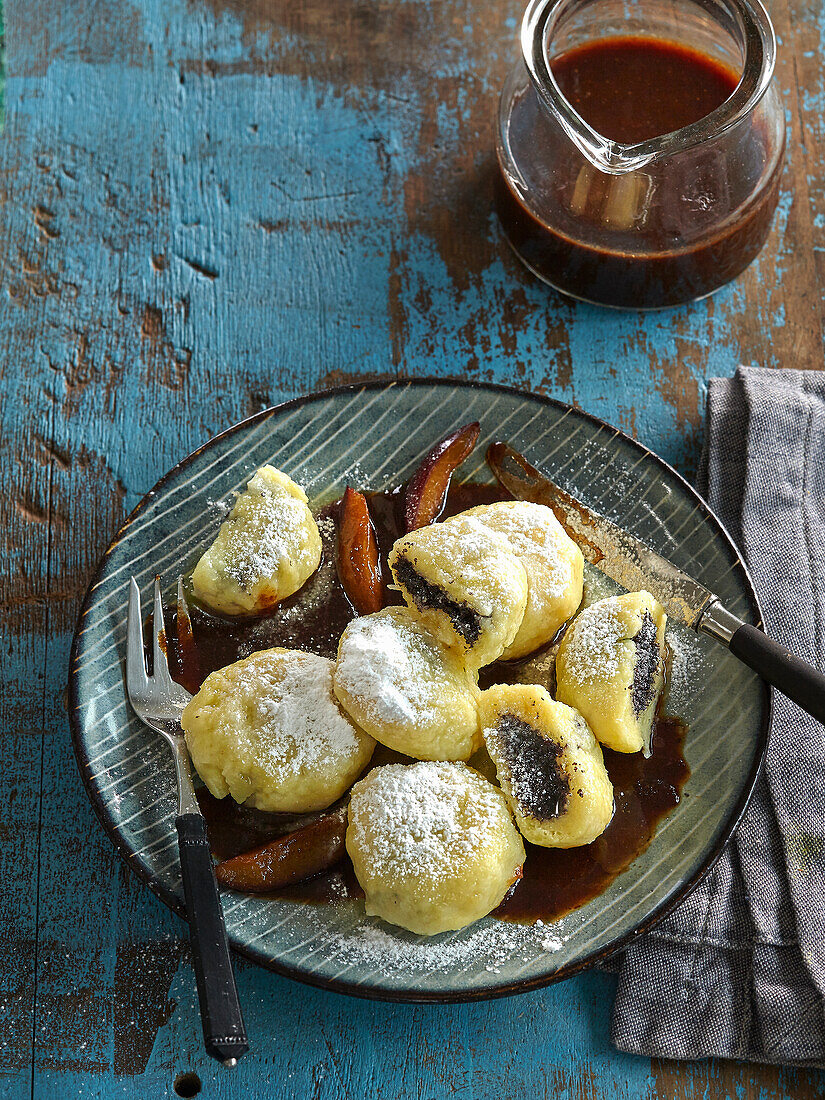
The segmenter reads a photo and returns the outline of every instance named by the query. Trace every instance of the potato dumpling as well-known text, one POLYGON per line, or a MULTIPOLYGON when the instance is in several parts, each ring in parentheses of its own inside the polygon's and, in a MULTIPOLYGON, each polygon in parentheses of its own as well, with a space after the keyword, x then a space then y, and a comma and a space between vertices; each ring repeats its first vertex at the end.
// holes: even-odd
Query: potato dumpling
POLYGON ((504 536, 526 571, 528 587, 528 596, 524 616, 515 638, 502 655, 505 660, 523 657, 549 642, 564 624, 578 609, 582 598, 584 561, 580 549, 567 534, 549 507, 526 501, 503 501, 473 508, 460 515, 472 517, 504 536))
POLYGON ((353 619, 341 636, 332 684, 339 702, 359 726, 385 746, 421 760, 467 760, 480 746, 476 682, 459 652, 446 647, 432 635, 407 607, 389 607, 377 613, 353 619))
POLYGON ((265 464, 256 472, 238 498, 214 541, 198 562, 192 576, 192 591, 200 601, 220 614, 233 615, 264 612, 297 591, 318 567, 321 556, 321 538, 303 490, 281 471, 265 464))
POLYGON ((411 765, 390 765, 374 769, 353 787, 345 845, 365 894, 366 912, 424 936, 466 927, 498 906, 513 883, 521 876, 525 850, 502 793, 466 764, 424 762, 411 765))
POLYGON ((182 713, 181 722, 194 766, 212 794, 220 799, 228 795, 263 811, 304 812, 325 809, 344 793, 370 760, 376 742, 341 712, 332 690, 332 661, 304 651, 276 648, 262 651, 210 674, 182 713))
POLYGON ((557 698, 578 710, 585 718, 599 741, 615 751, 630 753, 642 750, 649 756, 652 725, 663 684, 666 615, 661 605, 646 590, 598 600, 583 610, 570 625, 560 645, 556 660, 557 698))
POLYGON ((431 631, 447 645, 460 649, 470 667, 478 668, 497 659, 515 637, 522 620, 527 600, 527 575, 505 538, 473 518, 459 516, 446 523, 438 523, 413 531, 396 542, 389 556, 391 570, 405 600, 431 631))
POLYGON ((553 700, 546 690, 537 686, 501 685, 484 692, 481 699, 481 721, 486 747, 495 764, 499 782, 514 814, 519 830, 528 841, 538 846, 566 848, 589 844, 605 830, 613 815, 613 789, 604 765, 601 747, 584 719, 575 709, 553 700))

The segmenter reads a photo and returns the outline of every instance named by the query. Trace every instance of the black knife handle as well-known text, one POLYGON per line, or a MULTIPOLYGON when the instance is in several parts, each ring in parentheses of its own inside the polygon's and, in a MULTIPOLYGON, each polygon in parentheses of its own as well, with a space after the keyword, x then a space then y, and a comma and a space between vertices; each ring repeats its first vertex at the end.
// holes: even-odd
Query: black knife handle
POLYGON ((184 891, 206 1052, 223 1063, 231 1065, 249 1049, 230 957, 224 921, 204 819, 200 814, 190 813, 176 817, 184 891))
POLYGON ((771 639, 760 630, 748 624, 742 624, 733 634, 729 643, 729 650, 745 664, 821 723, 825 724, 825 675, 771 639))

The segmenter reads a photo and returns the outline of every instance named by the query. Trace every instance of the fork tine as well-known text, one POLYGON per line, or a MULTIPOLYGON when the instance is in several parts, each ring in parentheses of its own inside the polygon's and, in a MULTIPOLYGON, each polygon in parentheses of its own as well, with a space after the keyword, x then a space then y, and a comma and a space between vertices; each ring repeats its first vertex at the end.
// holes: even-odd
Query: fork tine
POLYGON ((148 678, 146 673, 140 605, 140 592, 135 579, 131 577, 130 581, 127 616, 127 663, 126 667, 127 681, 127 689, 130 695, 145 692, 148 685, 148 678))
POLYGON ((185 622, 186 629, 191 631, 191 622, 188 604, 185 594, 183 583, 183 576, 179 574, 177 584, 177 614, 179 619, 185 622))
POLYGON ((167 691, 172 689, 172 683, 166 655, 160 639, 162 633, 167 647, 168 643, 166 637, 160 581, 160 577, 156 575, 154 585, 153 614, 153 661, 154 667, 153 676, 158 687, 167 691))

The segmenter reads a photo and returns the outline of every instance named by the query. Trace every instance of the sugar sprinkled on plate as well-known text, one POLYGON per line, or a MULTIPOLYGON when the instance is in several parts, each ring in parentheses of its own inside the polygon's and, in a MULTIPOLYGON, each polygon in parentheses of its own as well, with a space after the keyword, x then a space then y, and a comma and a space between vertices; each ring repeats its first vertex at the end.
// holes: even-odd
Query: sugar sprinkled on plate
POLYGON ((696 634, 669 622, 666 638, 671 658, 668 673, 668 697, 669 705, 676 708, 677 712, 686 705, 701 683, 706 671, 696 634))
POLYGON ((473 928, 437 937, 424 938, 392 929, 388 926, 365 920, 345 932, 335 932, 325 944, 330 954, 347 965, 371 966, 387 975, 395 973, 448 972, 482 963, 487 972, 499 974, 501 967, 515 960, 528 962, 541 953, 554 953, 563 947, 565 938, 560 932, 540 921, 530 925, 488 918, 473 928))

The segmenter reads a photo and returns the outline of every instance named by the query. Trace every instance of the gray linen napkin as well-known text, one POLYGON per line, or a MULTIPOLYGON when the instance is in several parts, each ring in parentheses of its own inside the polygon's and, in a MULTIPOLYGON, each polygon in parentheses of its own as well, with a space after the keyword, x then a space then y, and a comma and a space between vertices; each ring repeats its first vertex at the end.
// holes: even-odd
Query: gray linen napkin
MULTIPOLYGON (((765 769, 742 824, 713 871, 672 915, 624 953, 611 1026, 613 1042, 622 1050, 652 1056, 693 1059, 713 1056, 805 1066, 825 1066, 825 728, 776 692, 774 722, 765 769)), ((825 376, 814 372, 739 368, 734 379, 713 379, 709 383, 704 493, 743 552, 761 600, 768 634, 809 661, 825 669, 825 376)))

